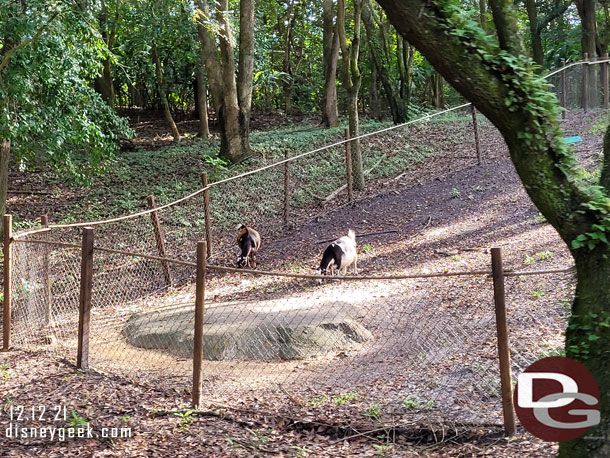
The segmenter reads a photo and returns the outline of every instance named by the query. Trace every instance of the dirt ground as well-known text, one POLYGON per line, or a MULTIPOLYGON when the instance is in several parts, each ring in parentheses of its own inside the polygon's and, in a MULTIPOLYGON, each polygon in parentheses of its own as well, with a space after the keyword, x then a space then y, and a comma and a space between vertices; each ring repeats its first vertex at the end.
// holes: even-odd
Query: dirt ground
MULTIPOLYGON (((446 439, 438 444, 430 432, 379 429, 374 422, 348 425, 337 422, 304 421, 257 408, 260 400, 244 398, 242 408, 217 406, 199 414, 185 414, 191 397, 182 383, 172 384, 170 379, 154 388, 117 377, 76 371, 70 362, 59 360, 51 353, 18 350, 0 354, 0 401, 4 405, 0 414, 0 456, 364 456, 504 456, 549 456, 555 453, 556 445, 542 442, 521 431, 513 438, 504 439, 497 428, 480 427, 465 431, 448 432, 446 439), (6 438, 11 406, 67 406, 68 418, 57 422, 24 420, 20 426, 73 426, 85 417, 97 433, 104 427, 131 428, 132 437, 128 439, 94 438, 59 441, 6 438)), ((499 136, 490 129, 482 132, 486 160, 482 167, 471 159, 447 163, 447 158, 440 158, 397 180, 380 181, 369 188, 370 197, 363 196, 356 207, 345 206, 299 224, 290 232, 268 242, 258 258, 264 269, 286 268, 298 262, 299 266, 315 266, 322 246, 318 241, 332 238, 350 226, 358 233, 393 230, 397 232, 362 239, 360 269, 365 274, 392 272, 432 272, 487 267, 489 263, 488 247, 500 245, 505 249, 505 266, 514 270, 570 267, 572 260, 553 230, 540 219, 520 184, 499 136), (299 244, 298 256, 286 256, 287 247, 294 245, 296 239, 299 244), (544 260, 539 254, 551 252, 544 260)), ((245 292, 255 297, 277 297, 291 290, 291 284, 270 291, 257 276, 246 280, 236 275, 223 275, 210 278, 211 301, 226 300, 245 292)), ((569 118, 565 126, 566 135, 581 135, 584 141, 577 145, 578 154, 590 164, 601 148, 601 134, 592 134, 589 129, 595 117, 577 115, 569 118)), ((535 305, 532 290, 555 300, 569 298, 569 287, 533 279, 522 282, 514 301, 535 305)), ((193 287, 187 286, 174 292, 184 300, 189 299, 193 287)))

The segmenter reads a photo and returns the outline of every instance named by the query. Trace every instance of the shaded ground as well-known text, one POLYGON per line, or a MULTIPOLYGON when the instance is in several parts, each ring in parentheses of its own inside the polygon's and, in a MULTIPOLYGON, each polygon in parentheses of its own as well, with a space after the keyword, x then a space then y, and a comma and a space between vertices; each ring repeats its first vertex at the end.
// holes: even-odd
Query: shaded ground
MULTIPOLYGON (((539 269, 570 265, 569 255, 552 229, 542 221, 522 189, 500 140, 492 130, 484 130, 486 161, 483 167, 476 166, 471 151, 456 150, 453 158, 439 158, 398 179, 380 181, 370 188, 377 195, 360 200, 356 208, 344 207, 314 219, 305 219, 290 232, 274 239, 266 239, 259 257, 260 268, 308 272, 315 265, 324 246, 317 241, 341 236, 351 227, 358 233, 392 229, 398 232, 359 240, 361 273, 463 270, 489 266, 488 247, 497 245, 504 246, 506 267, 516 269, 539 269)), ((82 376, 61 363, 48 363, 44 354, 12 353, 0 356, 3 380, 4 421, 8 404, 24 405, 65 402, 81 416, 100 425, 128 424, 140 432, 134 439, 126 441, 82 441, 71 444, 75 453, 137 456, 167 454, 229 456, 233 455, 272 454, 291 456, 371 456, 380 453, 402 456, 550 456, 555 447, 522 434, 510 441, 500 438, 497 429, 480 428, 437 445, 421 443, 432 439, 423 431, 418 438, 400 434, 388 442, 375 432, 344 441, 342 437, 376 429, 374 422, 351 427, 349 431, 339 428, 335 417, 332 428, 322 422, 311 424, 259 413, 273 411, 273 407, 262 400, 248 398, 243 400, 243 410, 234 407, 220 416, 195 417, 186 425, 175 415, 154 416, 155 409, 187 408, 189 397, 181 383, 152 390, 100 375, 82 376)), ((223 275, 210 278, 210 301, 227 300, 245 295, 251 298, 279 298, 293 293, 294 282, 271 282, 264 278, 223 275)), ((567 282, 541 278, 527 278, 508 289, 511 302, 536 310, 548 302, 569 300, 571 291, 567 282)), ((601 134, 589 135, 590 118, 575 116, 569 120, 565 135, 580 134, 585 141, 577 146, 584 156, 594 158, 601 145, 601 134)), ((0 447, 10 447, 16 457, 31 452, 37 456, 66 455, 66 446, 39 442, 31 446, 20 440, 0 447)), ((486 299, 487 291, 472 290, 464 297, 456 298, 438 289, 444 303, 457 307, 486 299)), ((192 286, 187 286, 166 297, 167 302, 191 300, 192 286)), ((232 253, 221 253, 215 261, 230 264, 234 257, 232 253)), ((384 291, 366 287, 370 293, 383 295, 384 291)), ((447 285, 462 287, 451 280, 447 285)))
POLYGON ((257 410, 256 401, 244 404, 243 408, 228 411, 219 406, 215 410, 199 415, 179 416, 165 411, 188 410, 190 396, 170 384, 151 389, 117 379, 92 373, 85 375, 43 353, 29 353, 18 351, 0 355, 3 407, 0 418, 0 457, 128 456, 150 457, 167 456, 185 457, 264 456, 396 456, 413 457, 462 456, 547 457, 556 447, 536 441, 520 432, 508 441, 496 432, 483 428, 457 436, 448 430, 445 443, 435 444, 432 437, 424 432, 418 436, 398 434, 389 438, 385 431, 376 431, 373 425, 362 422, 361 429, 327 425, 322 422, 294 421, 271 414, 253 413, 257 410), (10 407, 46 405, 54 418, 54 406, 66 406, 67 419, 33 421, 29 418, 19 422, 20 427, 67 427, 78 424, 78 419, 88 420, 93 434, 102 434, 102 428, 130 428, 131 438, 108 439, 100 437, 68 439, 64 442, 42 438, 28 439, 5 438, 10 407), (28 374, 28 382, 23 384, 23 374, 28 374))

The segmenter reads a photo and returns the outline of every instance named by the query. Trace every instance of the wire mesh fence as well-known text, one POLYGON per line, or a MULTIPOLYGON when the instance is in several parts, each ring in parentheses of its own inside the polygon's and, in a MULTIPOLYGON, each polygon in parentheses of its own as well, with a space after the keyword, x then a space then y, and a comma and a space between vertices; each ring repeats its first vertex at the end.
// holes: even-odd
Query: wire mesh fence
MULTIPOLYGON (((207 299, 204 327, 203 399, 208 403, 239 402, 246 397, 265 399, 270 409, 322 415, 338 412, 388 421, 416 422, 499 423, 501 412, 494 309, 490 279, 482 276, 347 282, 301 278, 253 277, 242 272, 225 275, 211 268, 210 275, 217 277, 213 294, 207 299), (474 288, 490 292, 488 297, 473 299, 469 293, 474 288)), ((298 157, 287 151, 280 159, 290 160, 234 179, 221 180, 176 203, 163 206, 129 217, 93 224, 95 235, 89 352, 90 367, 133 378, 150 379, 161 376, 178 376, 187 387, 193 364, 195 243, 209 237, 214 264, 234 265, 235 227, 243 223, 264 229, 265 241, 280 236, 286 226, 347 203, 344 144, 340 144, 298 157), (205 195, 209 198, 209 219, 205 211, 205 195)), ((15 235, 10 259, 12 274, 12 340, 18 346, 52 345, 64 356, 73 357, 78 340, 83 225, 58 225, 15 235)), ((443 114, 361 139, 365 176, 374 187, 423 161, 436 157, 451 158, 451 169, 477 163, 475 135, 464 135, 464 130, 473 128, 470 107, 465 105, 443 114), (438 133, 438 123, 445 123, 443 138, 432 147, 424 140, 438 133)), ((568 310, 565 303, 538 298, 537 302, 513 300, 508 308, 514 377, 538 357, 561 351, 568 310)), ((566 108, 590 109, 603 106, 607 98, 607 71, 601 66, 578 64, 550 77, 549 82, 566 108)), ((512 276, 507 282, 509 294, 523 290, 523 280, 512 276)), ((494 129, 482 118, 480 129, 494 129)), ((569 284, 571 279, 559 276, 557 282, 569 284)))

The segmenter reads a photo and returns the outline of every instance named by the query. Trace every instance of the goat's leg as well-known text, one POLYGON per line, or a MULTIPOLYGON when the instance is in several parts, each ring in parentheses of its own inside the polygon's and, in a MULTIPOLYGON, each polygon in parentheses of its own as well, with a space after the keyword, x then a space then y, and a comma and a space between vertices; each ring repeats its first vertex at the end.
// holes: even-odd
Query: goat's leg
POLYGON ((357 254, 354 259, 354 274, 356 275, 358 274, 357 263, 357 254))
POLYGON ((256 268, 256 264, 255 255, 254 253, 251 254, 252 268, 254 269, 256 268))

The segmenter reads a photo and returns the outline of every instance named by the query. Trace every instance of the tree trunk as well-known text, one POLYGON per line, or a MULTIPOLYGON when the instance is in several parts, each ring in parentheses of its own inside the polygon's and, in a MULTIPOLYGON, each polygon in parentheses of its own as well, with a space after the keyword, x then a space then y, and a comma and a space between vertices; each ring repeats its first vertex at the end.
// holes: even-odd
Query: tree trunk
MULTIPOLYGON (((4 215, 7 210, 8 182, 8 176, 10 157, 11 141, 7 139, 0 139, 0 215, 4 215)), ((0 237, 3 236, 3 227, 0 227, 0 237)))
POLYGON ((389 61, 389 56, 384 50, 390 47, 385 44, 386 38, 382 28, 375 27, 374 18, 375 13, 370 4, 365 0, 363 5, 362 14, 362 20, 364 24, 371 54, 372 62, 382 84, 387 103, 391 113, 394 124, 405 123, 408 119, 408 104, 400 95, 397 89, 398 83, 392 79, 388 71, 392 66, 392 62, 389 61), (375 36, 377 30, 379 35, 375 36))
MULTIPOLYGON (((358 100, 359 91, 361 84, 361 74, 358 66, 360 37, 360 28, 362 0, 354 0, 354 12, 353 21, 354 27, 353 36, 350 44, 348 45, 345 33, 345 6, 346 0, 338 0, 337 21, 337 27, 343 62, 342 74, 343 83, 348 95, 348 113, 350 132, 350 137, 359 137, 358 100)), ((359 140, 355 139, 351 144, 353 188, 357 190, 364 190, 364 178, 361 149, 359 140)))
POLYGON ((239 111, 238 119, 240 135, 241 149, 240 154, 244 156, 250 155, 250 147, 249 140, 253 82, 254 56, 254 30, 255 4, 254 0, 240 0, 240 23, 238 75, 237 80, 239 111))
MULTIPOLYGON (((369 91, 369 116, 374 119, 381 120, 381 109, 379 97, 377 73, 376 67, 373 65, 371 72, 371 77, 369 91)), ((372 53, 371 55, 371 61, 372 59, 372 53)))
POLYGON ((198 137, 203 138, 208 138, 210 134, 208 122, 208 114, 207 110, 208 106, 207 100, 205 78, 204 74, 205 70, 202 62, 198 61, 196 65, 197 98, 196 103, 199 121, 198 137))
POLYGON ((525 0, 526 9, 529 21, 530 37, 533 59, 538 65, 543 66, 544 62, 544 55, 540 31, 538 21, 538 15, 535 0, 525 0))
POLYGON ((489 28, 487 22, 487 0, 479 0, 479 9, 480 15, 479 15, 481 27, 484 31, 488 31, 489 28))
MULTIPOLYGON (((610 431, 610 261, 610 249, 605 245, 592 251, 572 250, 577 270, 577 284, 570 323, 566 333, 566 355, 580 361, 590 370, 598 384, 600 395, 601 424, 595 427, 595 431, 586 431, 585 436, 607 435, 610 431), (597 336, 595 340, 590 339, 591 335, 597 336)), ((561 444, 559 457, 610 457, 610 442, 606 441, 593 451, 592 441, 582 437, 561 444)))
MULTIPOLYGON (((228 0, 221 0, 216 3, 215 17, 220 29, 218 36, 219 54, 215 40, 206 24, 199 22, 197 27, 213 102, 217 115, 220 138, 220 156, 232 162, 239 162, 250 154, 249 129, 252 94, 252 83, 254 39, 254 7, 253 0, 240 0, 239 72, 236 79, 236 67, 231 26, 227 20, 228 14, 228 0)), ((199 0, 197 4, 207 18, 211 15, 206 1, 199 0)))
POLYGON ((499 39, 499 46, 478 35, 479 29, 449 8, 443 9, 444 3, 430 3, 423 0, 378 0, 397 30, 424 55, 444 78, 498 128, 505 140, 513 163, 530 198, 572 251, 576 262, 578 285, 567 337, 568 354, 589 367, 599 383, 602 398, 600 404, 602 423, 587 430, 587 439, 582 438, 560 444, 560 456, 598 458, 609 456, 610 414, 610 270, 609 246, 600 239, 600 228, 610 224, 606 209, 610 202, 610 175, 603 172, 610 167, 610 130, 606 133, 604 165, 599 188, 583 188, 579 180, 574 156, 564 143, 558 120, 560 116, 557 102, 523 57, 512 0, 489 0, 499 39), (573 243, 583 239, 587 242, 584 248, 576 248, 573 243), (516 90, 521 91, 518 98, 513 97, 516 90), (592 244, 592 250, 587 251, 587 244, 592 244), (481 53, 490 58, 481 58, 481 53), (597 234, 597 239, 588 234, 597 234))
POLYGON ((181 139, 180 134, 174 121, 170 110, 168 101, 164 86, 164 82, 162 66, 160 60, 158 49, 156 45, 153 45, 151 52, 155 68, 155 74, 158 93, 164 112, 164 115, 171 129, 174 140, 178 141, 181 139))
POLYGON ((323 0, 323 52, 324 74, 324 88, 322 102, 322 117, 323 123, 327 128, 339 126, 338 117, 336 79, 337 66, 339 49, 339 41, 338 34, 333 23, 333 0, 323 0))
POLYGON ((432 103, 434 107, 439 109, 444 107, 443 77, 437 72, 433 72, 435 73, 431 77, 432 103))

